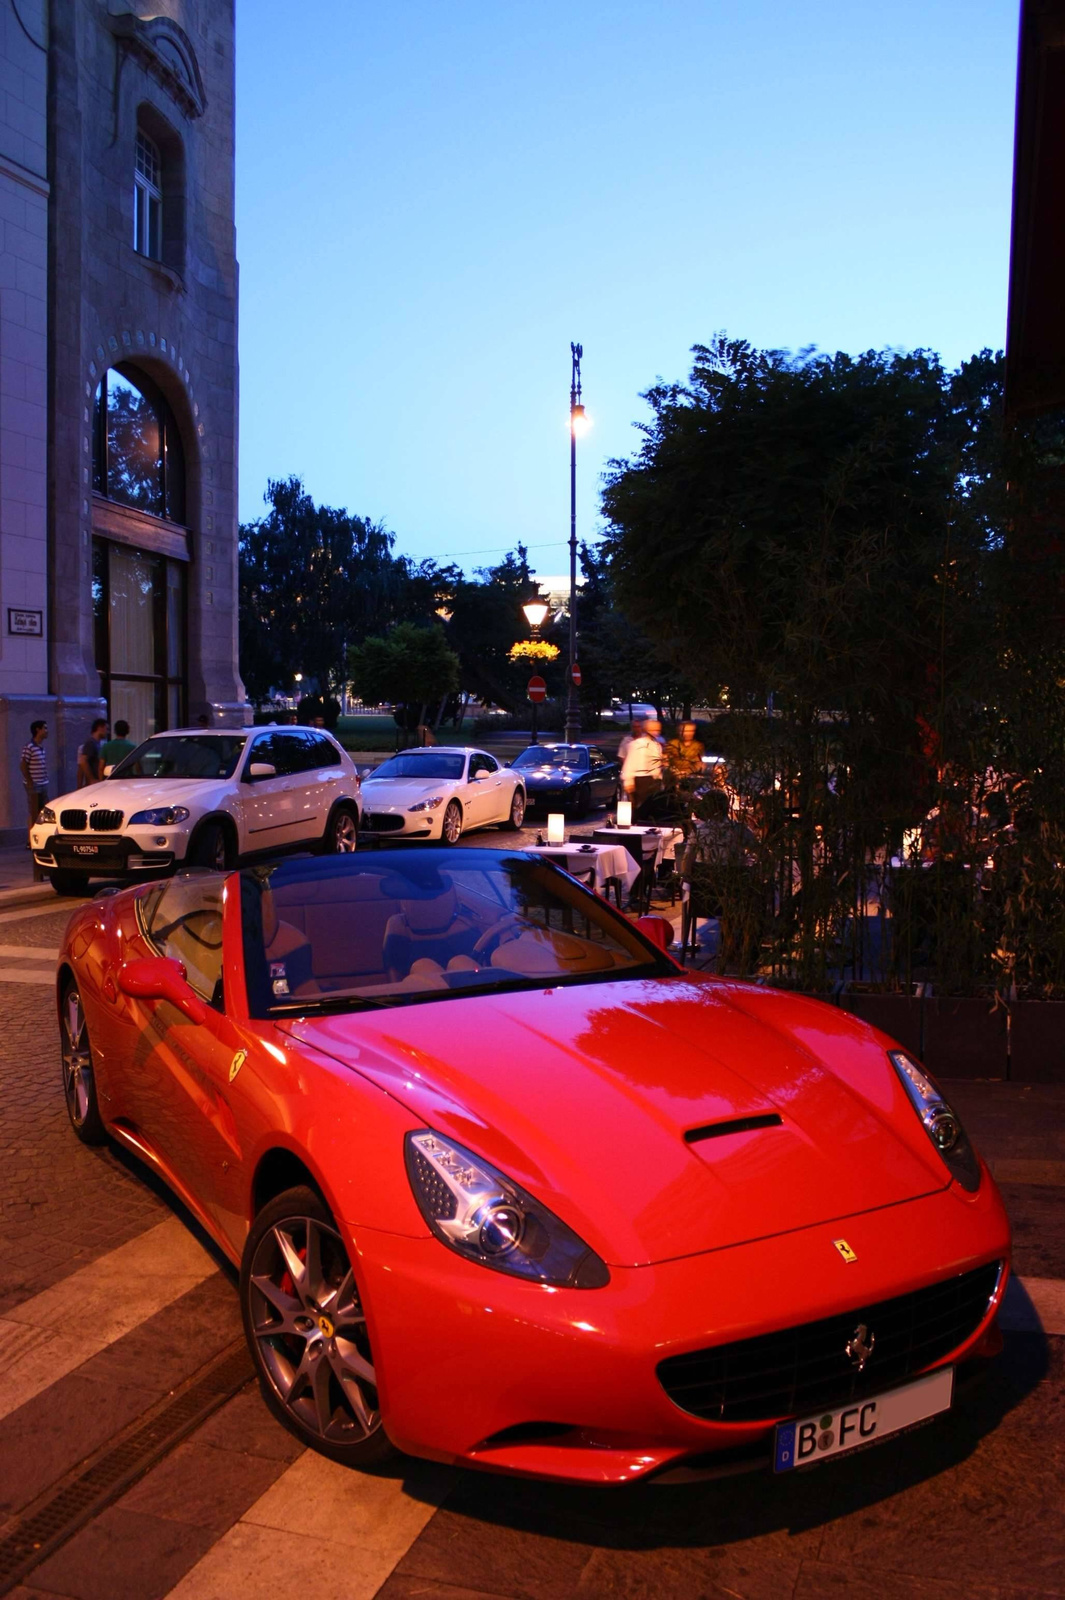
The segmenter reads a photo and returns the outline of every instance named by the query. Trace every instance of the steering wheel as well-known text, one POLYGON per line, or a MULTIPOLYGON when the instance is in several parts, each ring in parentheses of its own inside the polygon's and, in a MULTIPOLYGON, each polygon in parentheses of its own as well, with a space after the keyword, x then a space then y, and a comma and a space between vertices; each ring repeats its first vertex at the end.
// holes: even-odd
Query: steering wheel
POLYGON ((525 925, 525 919, 518 913, 510 912, 503 915, 480 936, 474 945, 472 954, 478 958, 489 957, 507 937, 516 938, 525 925))

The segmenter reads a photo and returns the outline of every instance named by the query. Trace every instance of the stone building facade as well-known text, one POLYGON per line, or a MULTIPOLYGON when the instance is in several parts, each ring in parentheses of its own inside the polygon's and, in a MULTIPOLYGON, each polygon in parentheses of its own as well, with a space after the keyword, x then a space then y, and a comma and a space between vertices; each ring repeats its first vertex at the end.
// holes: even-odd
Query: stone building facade
POLYGON ((133 739, 207 715, 219 725, 250 721, 237 669, 237 271, 234 228, 234 17, 230 0, 0 0, 0 368, 0 826, 13 841, 26 810, 17 761, 33 718, 47 720, 51 793, 73 787, 77 752, 95 715, 127 720, 133 739))

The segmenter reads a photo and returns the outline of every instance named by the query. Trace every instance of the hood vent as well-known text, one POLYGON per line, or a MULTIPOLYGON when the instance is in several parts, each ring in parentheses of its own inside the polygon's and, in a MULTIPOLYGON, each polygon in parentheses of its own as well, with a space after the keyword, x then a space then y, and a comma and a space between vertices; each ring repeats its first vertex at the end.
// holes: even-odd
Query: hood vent
POLYGON ((684 1132, 684 1141, 690 1144, 726 1135, 746 1132, 766 1127, 782 1125, 782 1117, 776 1112, 741 1117, 695 1127, 684 1132))

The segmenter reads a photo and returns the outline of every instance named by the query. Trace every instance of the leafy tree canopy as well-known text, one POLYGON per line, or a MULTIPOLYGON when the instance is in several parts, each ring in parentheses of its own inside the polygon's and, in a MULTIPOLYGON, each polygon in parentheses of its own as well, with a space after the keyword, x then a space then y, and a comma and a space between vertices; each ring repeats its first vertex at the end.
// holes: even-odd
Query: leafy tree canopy
POLYGON ((442 702, 459 687, 459 659, 450 647, 440 623, 422 627, 410 622, 398 623, 386 636, 370 636, 349 651, 350 677, 356 692, 364 701, 372 703, 392 702, 421 708, 418 722, 425 721, 427 706, 442 702))

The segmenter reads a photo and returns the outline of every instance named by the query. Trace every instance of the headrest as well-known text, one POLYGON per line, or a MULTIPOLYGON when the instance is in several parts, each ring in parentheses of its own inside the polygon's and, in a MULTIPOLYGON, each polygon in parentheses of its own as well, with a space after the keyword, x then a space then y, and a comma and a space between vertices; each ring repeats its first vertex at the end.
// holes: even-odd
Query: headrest
POLYGON ((411 931, 417 933, 438 933, 447 928, 454 919, 457 908, 457 894, 452 886, 431 899, 403 899, 400 903, 401 910, 411 931))

